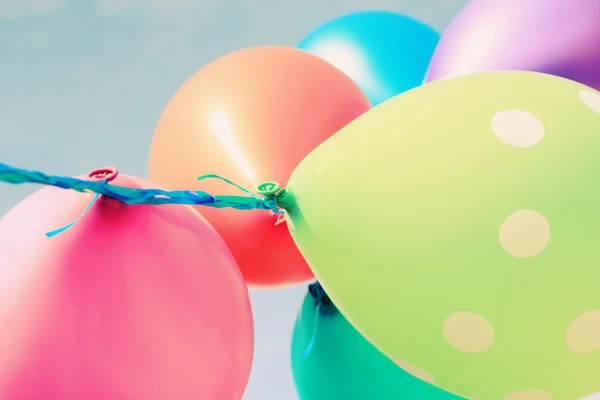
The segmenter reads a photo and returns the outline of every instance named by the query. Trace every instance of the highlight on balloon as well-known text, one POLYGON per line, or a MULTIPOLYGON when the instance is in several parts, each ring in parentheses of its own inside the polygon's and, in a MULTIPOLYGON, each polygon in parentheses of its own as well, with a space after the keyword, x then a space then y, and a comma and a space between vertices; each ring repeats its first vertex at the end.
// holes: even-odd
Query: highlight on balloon
POLYGON ((242 400, 250 376, 254 352, 254 323, 248 288, 271 291, 301 285, 307 288, 290 338, 290 367, 300 400, 454 400, 574 400, 600 393, 600 293, 597 289, 600 253, 600 156, 600 1, 471 0, 442 33, 409 16, 385 11, 360 11, 329 20, 298 40, 298 46, 261 46, 234 51, 201 68, 178 89, 158 119, 148 158, 148 179, 124 174, 115 167, 104 167, 76 177, 40 172, 33 166, 0 165, 2 193, 11 185, 35 184, 41 187, 0 218, 0 400, 242 400), (570 29, 575 19, 582 30, 570 29))

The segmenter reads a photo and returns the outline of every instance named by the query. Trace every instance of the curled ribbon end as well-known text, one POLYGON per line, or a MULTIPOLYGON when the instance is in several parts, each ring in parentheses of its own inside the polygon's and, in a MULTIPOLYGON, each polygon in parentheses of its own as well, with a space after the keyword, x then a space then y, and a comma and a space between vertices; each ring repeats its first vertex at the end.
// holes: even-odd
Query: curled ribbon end
POLYGON ((319 282, 314 283, 309 285, 308 290, 314 302, 315 310, 315 314, 311 339, 303 354, 304 358, 308 357, 315 344, 317 333, 319 317, 323 313, 328 314, 337 312, 337 309, 319 282))
POLYGON ((315 309, 315 313, 313 325, 312 335, 308 345, 307 346, 303 353, 303 358, 307 358, 310 354, 314 346, 316 339, 318 324, 319 317, 321 306, 317 305, 315 309))
POLYGON ((46 235, 49 239, 69 229, 78 223, 88 212, 98 199, 100 196, 100 194, 96 194, 90 202, 86 208, 79 217, 78 217, 72 222, 62 227, 50 232, 47 232, 46 235))

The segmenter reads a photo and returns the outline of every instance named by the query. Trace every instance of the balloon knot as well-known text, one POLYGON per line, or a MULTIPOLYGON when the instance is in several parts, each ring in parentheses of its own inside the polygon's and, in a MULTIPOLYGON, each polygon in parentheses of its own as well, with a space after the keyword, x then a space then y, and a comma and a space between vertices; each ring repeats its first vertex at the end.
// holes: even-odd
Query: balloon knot
POLYGON ((257 193, 263 196, 268 200, 272 200, 280 207, 285 210, 289 210, 295 203, 293 196, 288 192, 286 188, 281 188, 279 182, 269 181, 259 185, 257 189, 257 193))
POLYGON ((315 307, 319 306, 322 310, 326 310, 335 309, 335 307, 333 303, 319 282, 315 282, 317 283, 310 284, 308 288, 310 294, 313 299, 315 307))

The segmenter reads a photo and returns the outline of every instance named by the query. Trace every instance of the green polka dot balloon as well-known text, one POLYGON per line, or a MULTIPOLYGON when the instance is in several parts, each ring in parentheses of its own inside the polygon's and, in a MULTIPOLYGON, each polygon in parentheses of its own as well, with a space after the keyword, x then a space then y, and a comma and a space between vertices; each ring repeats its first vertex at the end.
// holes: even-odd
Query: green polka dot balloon
POLYGON ((321 283, 345 316, 376 346, 406 370, 460 396, 486 400, 573 400, 600 391, 600 93, 581 84, 549 75, 526 72, 491 72, 438 81, 401 94, 366 113, 330 138, 303 160, 289 180, 286 194, 280 196, 291 234, 321 283))

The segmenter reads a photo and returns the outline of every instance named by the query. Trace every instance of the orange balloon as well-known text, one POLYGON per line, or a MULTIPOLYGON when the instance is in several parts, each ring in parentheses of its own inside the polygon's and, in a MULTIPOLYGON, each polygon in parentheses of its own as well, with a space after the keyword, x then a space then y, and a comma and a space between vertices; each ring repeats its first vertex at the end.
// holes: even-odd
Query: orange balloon
MULTIPOLYGON (((324 60, 298 49, 278 46, 262 46, 238 51, 227 55, 207 65, 194 75, 179 89, 166 108, 157 126, 150 153, 149 172, 151 180, 169 189, 203 190, 214 195, 240 195, 239 190, 220 181, 206 180, 198 181, 197 177, 206 174, 218 174, 252 191, 264 181, 278 181, 283 187, 300 161, 325 140, 371 107, 368 99, 350 78, 324 60)), ((291 285, 312 279, 313 275, 292 239, 283 219, 265 211, 241 211, 198 207, 200 211, 219 232, 235 256, 246 282, 252 287, 277 287, 291 285)))

